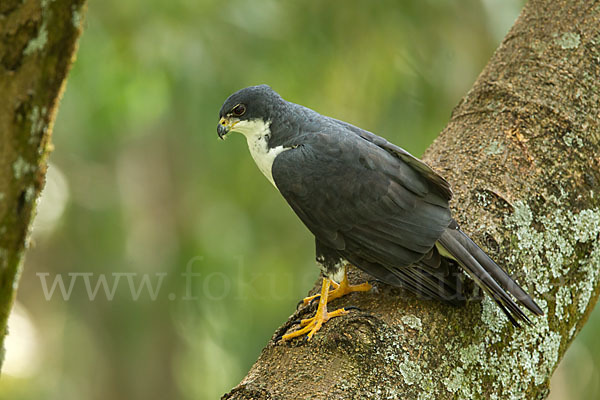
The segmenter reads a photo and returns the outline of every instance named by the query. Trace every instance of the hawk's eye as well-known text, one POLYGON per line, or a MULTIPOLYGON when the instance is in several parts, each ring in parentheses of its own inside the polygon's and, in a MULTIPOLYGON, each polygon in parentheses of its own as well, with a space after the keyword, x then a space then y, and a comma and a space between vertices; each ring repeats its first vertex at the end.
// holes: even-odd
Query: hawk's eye
POLYGON ((232 109, 232 113, 236 116, 238 117, 243 115, 246 111, 246 106, 243 104, 238 104, 232 109))

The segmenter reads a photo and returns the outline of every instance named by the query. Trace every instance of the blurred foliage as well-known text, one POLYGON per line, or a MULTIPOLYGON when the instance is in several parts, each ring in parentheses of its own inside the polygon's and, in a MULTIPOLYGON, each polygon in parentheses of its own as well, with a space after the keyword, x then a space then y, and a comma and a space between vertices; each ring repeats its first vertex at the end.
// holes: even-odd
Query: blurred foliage
MULTIPOLYGON (((353 2, 319 1, 104 0, 90 2, 77 62, 72 71, 54 130, 54 151, 15 310, 0 394, 0 399, 215 399, 240 381, 276 327, 284 321, 317 278, 312 237, 253 164, 242 136, 234 136, 224 143, 217 140, 216 129, 218 109, 229 93, 246 86, 267 82, 285 98, 373 131, 419 155, 443 128, 455 103, 465 94, 520 11, 523 2, 494 0, 360 1, 353 2), (58 288, 48 301, 41 281, 50 286, 57 275, 63 278, 66 286, 75 278, 70 298, 65 301, 58 288), (92 290, 102 275, 111 286, 121 274, 112 299, 101 289, 91 301, 82 274, 87 274, 92 290), (139 286, 144 276, 158 289, 156 299, 144 288, 136 301, 128 280, 139 286), (198 275, 186 279, 186 270, 198 275)), ((600 346, 595 338, 600 328, 600 315, 594 314, 556 375, 552 390, 571 399, 599 398, 600 346)))

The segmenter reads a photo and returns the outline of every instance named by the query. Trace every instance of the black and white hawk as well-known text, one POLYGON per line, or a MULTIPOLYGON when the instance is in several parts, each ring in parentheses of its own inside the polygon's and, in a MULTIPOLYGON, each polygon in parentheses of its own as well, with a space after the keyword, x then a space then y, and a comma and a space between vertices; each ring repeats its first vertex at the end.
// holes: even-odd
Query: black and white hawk
POLYGON ((370 284, 349 285, 346 274, 346 265, 352 264, 382 282, 406 288, 420 295, 459 305, 463 300, 456 263, 495 301, 513 324, 519 325, 519 321, 530 322, 517 302, 538 316, 543 312, 526 292, 467 236, 460 230, 449 209, 452 192, 448 182, 424 163, 401 148, 374 134, 342 121, 324 116, 310 109, 286 101, 268 86, 261 85, 242 89, 231 95, 222 106, 217 131, 221 139, 231 131, 241 132, 246 138, 250 152, 259 169, 276 188, 315 237, 317 263, 325 275, 319 301, 316 317, 303 321, 303 328, 283 336, 283 340, 306 334, 311 338, 329 318, 347 313, 345 309, 327 312, 327 302, 351 292, 370 290, 370 284))

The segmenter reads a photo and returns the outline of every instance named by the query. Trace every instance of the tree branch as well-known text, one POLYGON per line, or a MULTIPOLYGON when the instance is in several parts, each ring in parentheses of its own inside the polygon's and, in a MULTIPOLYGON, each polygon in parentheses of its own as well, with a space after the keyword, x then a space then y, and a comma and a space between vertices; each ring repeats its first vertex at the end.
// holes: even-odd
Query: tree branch
POLYGON ((84 0, 3 0, 0 4, 0 92, 2 96, 0 103, 0 345, 7 333, 7 321, 15 295, 31 220, 35 207, 35 201, 44 185, 47 159, 50 149, 50 136, 58 102, 76 50, 77 40, 81 32, 84 0))
MULTIPOLYGON (((472 302, 460 309, 435 302, 420 300, 400 290, 378 283, 376 293, 350 295, 331 306, 356 305, 363 311, 329 321, 311 342, 269 343, 244 380, 223 399, 372 398, 442 398, 544 398, 548 392, 548 380, 567 348, 585 322, 599 295, 600 261, 600 2, 584 0, 530 0, 515 24, 473 86, 454 111, 450 123, 426 153, 425 159, 452 183, 455 192, 453 214, 464 230, 522 283, 545 311, 545 317, 534 318, 532 326, 514 330, 492 301, 472 302)), ((293 321, 313 313, 312 307, 301 307, 272 337, 290 330, 293 321)), ((356 282, 365 278, 360 272, 352 271, 356 282)))

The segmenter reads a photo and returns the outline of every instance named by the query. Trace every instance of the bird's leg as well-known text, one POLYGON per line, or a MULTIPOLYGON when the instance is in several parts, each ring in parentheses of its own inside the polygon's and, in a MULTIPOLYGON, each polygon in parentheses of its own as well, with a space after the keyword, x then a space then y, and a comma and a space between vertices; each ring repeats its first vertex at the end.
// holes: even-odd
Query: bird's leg
MULTIPOLYGON (((333 281, 331 281, 333 288, 329 293, 329 301, 336 299, 345 295, 353 292, 364 291, 368 291, 373 287, 367 282, 357 285, 351 285, 348 280, 347 274, 348 268, 346 265, 344 268, 344 275, 342 281, 338 284, 333 281)), ((321 296, 321 294, 317 294, 313 296, 307 297, 303 299, 304 305, 308 304, 315 299, 321 296)))
POLYGON ((348 270, 347 264, 344 268, 344 275, 342 280, 336 288, 329 293, 329 302, 335 299, 346 295, 353 292, 359 292, 368 291, 373 287, 367 282, 357 285, 350 285, 347 274, 348 270))
POLYGON ((313 318, 302 320, 301 324, 303 328, 282 336, 282 341, 284 341, 307 334, 307 340, 310 340, 313 336, 321 327, 323 323, 334 317, 344 315, 349 312, 342 308, 332 312, 327 312, 327 305, 329 294, 329 290, 332 281, 327 278, 323 278, 322 288, 317 312, 313 318))
MULTIPOLYGON (((320 295, 322 294, 318 293, 317 294, 303 298, 303 304, 306 305, 310 304, 312 301, 322 296, 320 295)), ((339 286, 340 285, 335 282, 336 281, 330 280, 331 286, 333 289, 330 293, 334 290, 338 288, 339 286)))
POLYGON ((343 280, 338 284, 327 278, 323 278, 321 293, 317 295, 304 299, 305 304, 309 303, 312 299, 319 298, 319 303, 318 308, 314 317, 302 320, 301 323, 302 328, 291 333, 287 334, 282 337, 283 341, 306 334, 309 341, 313 336, 321 327, 325 322, 334 317, 344 315, 348 313, 347 309, 341 308, 332 312, 327 312, 327 305, 329 301, 343 296, 349 293, 359 291, 367 291, 371 289, 371 285, 366 282, 359 285, 350 285, 347 276, 347 267, 345 267, 343 280), (330 290, 331 285, 335 288, 330 290))

